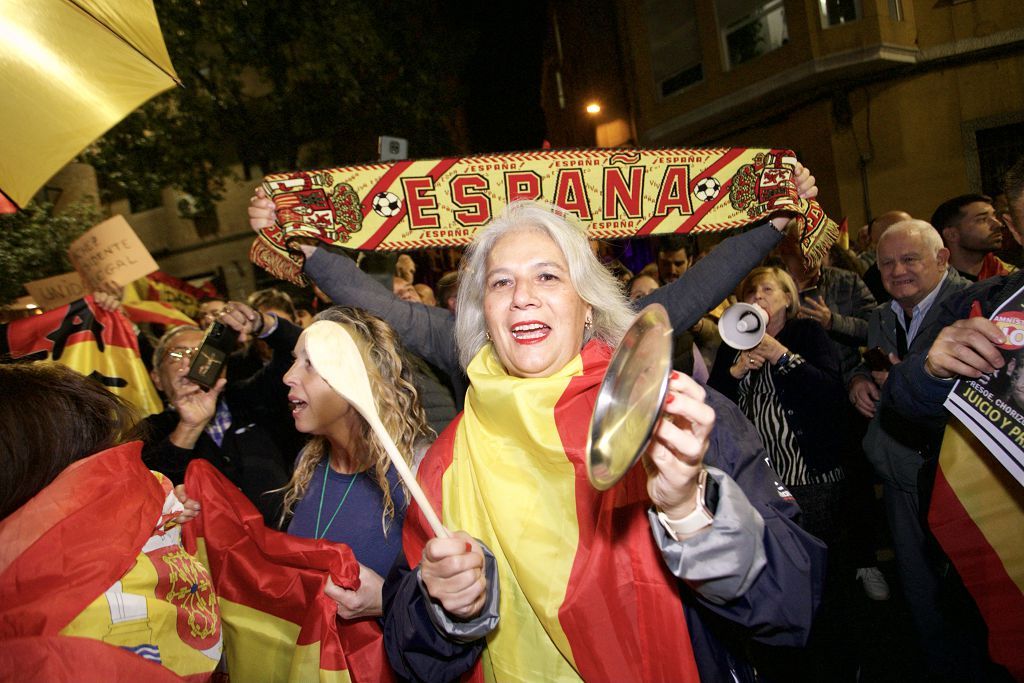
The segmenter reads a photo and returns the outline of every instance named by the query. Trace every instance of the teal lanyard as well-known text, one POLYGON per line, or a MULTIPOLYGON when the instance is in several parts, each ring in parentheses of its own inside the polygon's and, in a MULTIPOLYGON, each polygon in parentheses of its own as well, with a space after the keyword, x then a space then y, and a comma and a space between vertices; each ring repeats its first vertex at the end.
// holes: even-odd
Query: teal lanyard
POLYGON ((354 475, 345 491, 342 498, 330 520, 327 523, 321 534, 320 529, 320 523, 321 515, 327 483, 328 471, 330 468, 330 463, 325 461, 324 479, 319 504, 314 539, 320 539, 325 537, 330 527, 346 500, 352 487, 359 475, 358 472, 354 475))

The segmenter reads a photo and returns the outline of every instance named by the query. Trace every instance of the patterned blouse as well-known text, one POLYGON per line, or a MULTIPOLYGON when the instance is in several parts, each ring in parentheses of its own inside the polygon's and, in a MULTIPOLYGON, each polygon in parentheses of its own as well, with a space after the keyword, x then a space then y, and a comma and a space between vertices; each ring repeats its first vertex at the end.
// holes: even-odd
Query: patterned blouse
MULTIPOLYGON (((836 482, 843 479, 843 469, 839 467, 817 475, 812 475, 800 453, 799 444, 786 418, 772 379, 771 366, 765 363, 761 368, 747 373, 739 383, 738 403, 740 408, 752 421, 760 436, 774 468, 780 476, 783 483, 788 486, 836 482)), ((781 372, 788 372, 806 361, 800 354, 792 353, 789 361, 781 372)))

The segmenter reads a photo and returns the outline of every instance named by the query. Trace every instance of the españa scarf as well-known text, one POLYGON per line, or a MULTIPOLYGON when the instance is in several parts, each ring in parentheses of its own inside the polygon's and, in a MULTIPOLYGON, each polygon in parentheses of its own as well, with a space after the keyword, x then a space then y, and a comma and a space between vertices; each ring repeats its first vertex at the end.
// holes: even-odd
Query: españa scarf
POLYGON ((572 214, 592 239, 600 239, 726 231, 757 222, 778 211, 792 211, 801 228, 799 243, 807 261, 818 264, 840 233, 816 201, 799 199, 794 180, 795 154, 790 150, 737 148, 695 149, 670 148, 649 150, 625 149, 558 150, 379 163, 266 176, 262 188, 277 206, 277 224, 263 230, 250 251, 251 260, 278 277, 304 285, 302 254, 289 245, 298 238, 310 238, 333 245, 364 250, 405 250, 470 244, 476 231, 500 214, 505 205, 519 198, 549 202, 572 214))
MULTIPOLYGON (((484 347, 467 368, 471 383, 463 416, 433 445, 419 471, 428 496, 439 503, 444 523, 451 529, 463 529, 484 542, 496 555, 501 593, 499 626, 490 636, 474 677, 500 681, 572 681, 581 680, 662 681, 699 681, 676 580, 667 570, 650 531, 646 510, 649 505, 643 468, 635 468, 608 492, 597 492, 588 483, 585 467, 587 431, 596 395, 612 353, 606 345, 593 340, 562 370, 547 378, 517 378, 508 375, 489 345, 484 347)), ((416 563, 431 532, 415 505, 407 518, 403 541, 411 566, 416 563)))

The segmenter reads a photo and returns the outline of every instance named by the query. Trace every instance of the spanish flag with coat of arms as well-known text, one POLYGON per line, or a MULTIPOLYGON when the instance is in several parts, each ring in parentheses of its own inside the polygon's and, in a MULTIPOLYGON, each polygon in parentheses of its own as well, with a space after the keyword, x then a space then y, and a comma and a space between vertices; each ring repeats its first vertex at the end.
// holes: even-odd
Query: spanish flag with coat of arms
POLYGON ((380 629, 375 619, 338 620, 334 602, 322 594, 328 575, 341 587, 357 589, 359 566, 348 546, 292 536, 266 528, 256 508, 205 460, 192 462, 186 476, 187 491, 203 506, 199 518, 166 531, 164 524, 182 510, 165 478, 144 468, 140 455, 141 444, 135 441, 74 462, 49 486, 0 523, 0 682, 111 681, 209 681, 224 652, 229 680, 291 683, 391 681, 393 676, 386 662, 380 629))

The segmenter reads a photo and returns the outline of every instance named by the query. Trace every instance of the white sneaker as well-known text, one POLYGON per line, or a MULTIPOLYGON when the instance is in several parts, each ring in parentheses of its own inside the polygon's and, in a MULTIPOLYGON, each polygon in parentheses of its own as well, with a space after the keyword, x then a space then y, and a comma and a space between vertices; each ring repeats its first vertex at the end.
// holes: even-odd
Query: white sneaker
POLYGON ((890 599, 890 589, 884 576, 880 570, 876 567, 859 568, 856 573, 856 579, 862 581, 864 590, 867 596, 871 599, 877 601, 884 601, 890 599))

